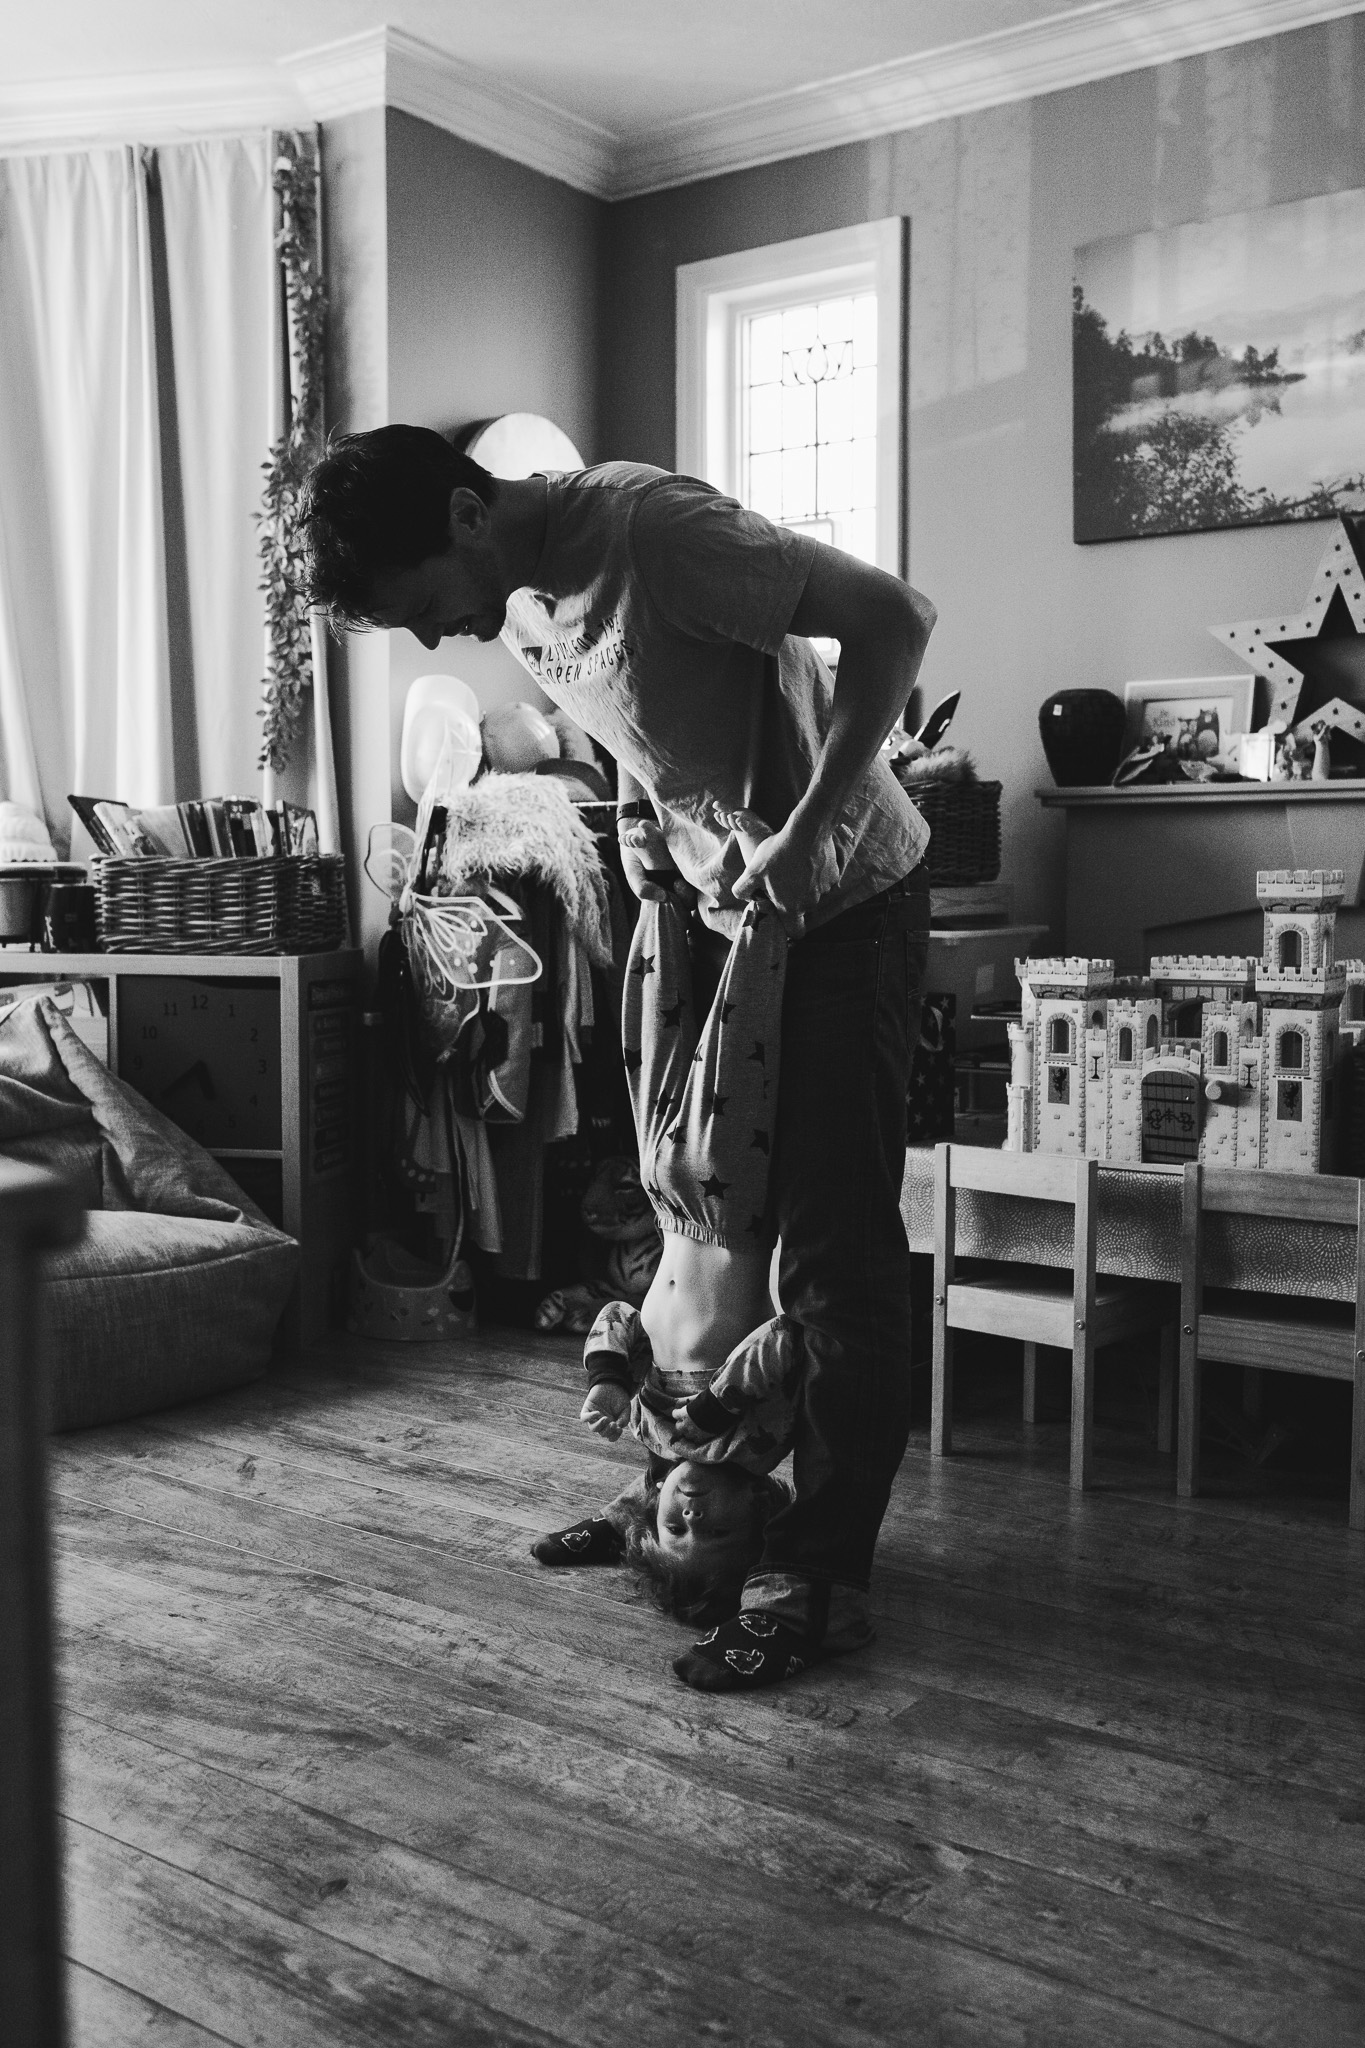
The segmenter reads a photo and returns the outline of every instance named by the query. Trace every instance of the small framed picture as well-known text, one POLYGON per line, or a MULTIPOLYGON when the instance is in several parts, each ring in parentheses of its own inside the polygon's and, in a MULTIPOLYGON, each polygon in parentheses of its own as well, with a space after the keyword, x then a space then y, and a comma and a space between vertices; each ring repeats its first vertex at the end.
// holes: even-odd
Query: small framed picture
POLYGON ((1204 677, 1127 682, 1123 688, 1128 717, 1124 746, 1127 751, 1145 741, 1161 740, 1177 752, 1197 759, 1225 753, 1232 738, 1249 730, 1256 677, 1251 672, 1204 677))

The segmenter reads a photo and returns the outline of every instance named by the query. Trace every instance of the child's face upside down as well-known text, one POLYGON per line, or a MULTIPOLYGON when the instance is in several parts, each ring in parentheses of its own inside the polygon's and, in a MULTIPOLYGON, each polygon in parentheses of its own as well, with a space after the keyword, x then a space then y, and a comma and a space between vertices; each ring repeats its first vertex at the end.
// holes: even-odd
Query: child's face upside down
POLYGON ((732 1555, 746 1554, 752 1547, 756 1528, 762 1525, 764 1510, 755 1497, 751 1477, 738 1466, 686 1461, 674 1466, 661 1486, 656 1507, 657 1539, 660 1551, 673 1565, 704 1568, 710 1575, 732 1555))

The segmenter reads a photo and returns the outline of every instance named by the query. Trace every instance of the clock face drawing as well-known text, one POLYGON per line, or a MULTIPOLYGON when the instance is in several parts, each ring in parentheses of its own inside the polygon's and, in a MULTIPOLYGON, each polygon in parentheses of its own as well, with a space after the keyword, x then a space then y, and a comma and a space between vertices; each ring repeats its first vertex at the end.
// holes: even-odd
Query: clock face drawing
POLYGON ((277 982, 126 977, 119 999, 118 1075, 208 1150, 277 1150, 282 1143, 280 1002, 277 982))

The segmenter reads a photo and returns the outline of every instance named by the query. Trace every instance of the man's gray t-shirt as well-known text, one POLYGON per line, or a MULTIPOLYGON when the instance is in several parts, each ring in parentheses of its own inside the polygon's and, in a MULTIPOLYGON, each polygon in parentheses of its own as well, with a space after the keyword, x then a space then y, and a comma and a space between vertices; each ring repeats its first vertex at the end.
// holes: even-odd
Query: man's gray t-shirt
MULTIPOLYGON (((809 641, 786 633, 815 555, 813 538, 776 526, 702 483, 643 465, 612 463, 548 479, 547 534, 532 582, 510 596, 502 638, 548 696, 602 744, 650 792, 678 870, 699 890, 707 923, 728 932, 739 918, 729 889, 745 863, 734 840, 712 817, 712 806, 751 808, 776 830, 807 787, 829 725, 834 684, 809 641)), ((880 757, 844 806, 833 835, 839 882, 806 918, 816 927, 902 878, 922 857, 929 830, 880 757)))

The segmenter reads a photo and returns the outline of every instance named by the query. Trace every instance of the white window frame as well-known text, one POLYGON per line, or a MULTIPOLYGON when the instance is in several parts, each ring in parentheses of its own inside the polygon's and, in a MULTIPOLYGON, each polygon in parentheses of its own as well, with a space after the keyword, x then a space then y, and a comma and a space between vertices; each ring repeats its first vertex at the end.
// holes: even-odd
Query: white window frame
POLYGON ((907 540, 904 531, 904 380, 903 253, 906 223, 894 217, 685 265, 677 268, 676 331, 677 351, 676 466, 680 473, 700 478, 731 495, 739 495, 740 469, 738 434, 741 404, 739 327, 742 317, 776 306, 875 289, 878 299, 877 566, 904 576, 907 540))

